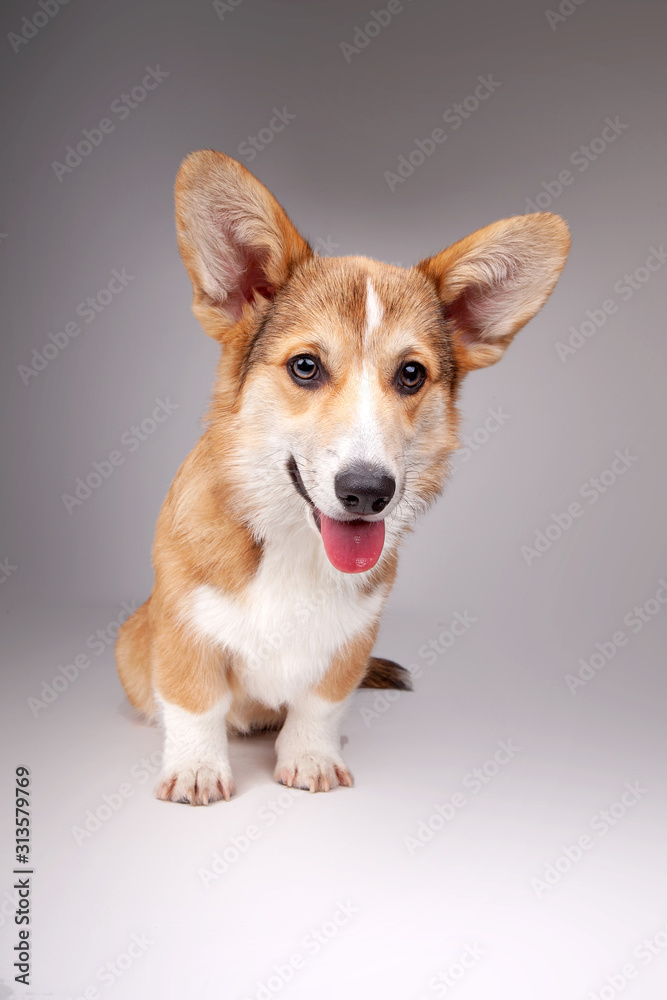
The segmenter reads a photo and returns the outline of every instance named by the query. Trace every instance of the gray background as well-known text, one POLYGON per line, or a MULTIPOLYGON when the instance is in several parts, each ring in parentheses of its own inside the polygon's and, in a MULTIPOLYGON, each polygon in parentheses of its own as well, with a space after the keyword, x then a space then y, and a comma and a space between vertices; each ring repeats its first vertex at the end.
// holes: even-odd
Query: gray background
POLYGON ((623 992, 643 1000, 665 996, 667 952, 643 963, 633 950, 667 926, 665 895, 664 656, 667 613, 661 604, 635 634, 623 618, 655 595, 667 573, 664 524, 664 264, 625 301, 615 287, 667 239, 664 198, 666 152, 664 66, 667 10, 661 3, 584 1, 552 28, 543 3, 411 2, 348 63, 340 49, 369 18, 371 3, 245 0, 221 19, 210 2, 70 2, 15 53, 7 37, 39 9, 31 3, 4 3, 0 31, 3 148, 0 208, 0 278, 3 314, 0 559, 13 568, 0 587, 3 645, 3 786, 7 807, 0 808, 0 996, 11 996, 13 931, 4 894, 11 888, 13 771, 22 762, 34 769, 34 996, 76 997, 97 982, 101 996, 248 997, 349 897, 360 910, 280 991, 291 997, 437 996, 428 981, 476 941, 486 953, 454 988, 460 998, 586 998, 610 986, 626 961, 638 970, 623 992), (552 298, 497 367, 471 375, 463 391, 464 432, 483 444, 456 458, 452 484, 406 544, 377 651, 422 668, 416 694, 380 704, 369 691, 359 695, 344 727, 356 790, 301 797, 209 891, 196 874, 274 798, 271 740, 236 741, 231 750, 240 793, 233 802, 198 811, 162 805, 138 777, 124 806, 79 846, 72 830, 126 779, 137 761, 159 749, 159 735, 128 718, 109 648, 36 715, 29 702, 86 646, 86 637, 117 619, 123 601, 143 600, 151 588, 150 550, 156 516, 172 477, 199 434, 218 352, 190 314, 190 285, 177 254, 173 221, 173 181, 182 157, 205 146, 239 157, 278 197, 299 229, 324 253, 359 253, 407 265, 494 219, 519 213, 567 168, 574 179, 548 206, 568 220, 574 240, 569 262, 552 298), (460 788, 467 772, 492 757, 501 738, 514 740, 522 751, 413 857, 403 840, 460 788), (18 370, 76 315, 77 304, 106 286, 114 267, 134 276, 127 288, 25 386, 18 370), (635 780, 647 791, 553 888, 539 896, 532 883, 635 780), (125 462, 70 515, 61 497, 118 447, 125 462), (393 192, 383 176, 438 126, 449 138, 393 192), (530 566, 520 550, 575 500, 584 513, 530 566), (115 130, 59 183, 52 166, 106 116, 115 130), (133 933, 149 933, 154 944, 111 986, 96 980, 96 969, 123 953, 133 933), (156 64, 169 75, 124 121, 108 109, 156 64), (456 131, 442 121, 443 112, 473 93, 480 73, 501 84, 456 131), (629 642, 573 694, 565 681, 621 628, 629 642), (556 348, 610 297, 619 309, 563 363, 556 348), (125 432, 151 414, 157 397, 179 406, 133 453, 121 443, 125 432), (610 467, 618 448, 636 459, 593 505, 581 498, 581 486, 610 467), (238 145, 269 124, 275 106, 296 116, 251 162, 238 145), (582 171, 569 157, 601 134, 607 116, 628 126, 582 171), (457 611, 477 621, 430 665, 422 649, 448 627, 457 611), (507 414, 499 431, 483 434, 489 407, 507 414))

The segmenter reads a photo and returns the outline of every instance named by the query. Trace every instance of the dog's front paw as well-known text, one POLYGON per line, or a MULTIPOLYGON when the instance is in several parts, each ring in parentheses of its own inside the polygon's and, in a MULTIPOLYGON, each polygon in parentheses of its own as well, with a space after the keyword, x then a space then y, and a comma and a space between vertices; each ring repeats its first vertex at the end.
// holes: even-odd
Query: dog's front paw
POLYGON ((349 787, 353 785, 353 777, 340 757, 304 753, 297 757, 287 760, 279 759, 276 768, 274 776, 277 781, 289 787, 301 788, 312 792, 323 791, 328 791, 340 785, 349 787))
POLYGON ((229 766, 204 763, 173 769, 165 769, 155 789, 155 796, 160 800, 195 805, 207 805, 220 800, 228 801, 235 792, 235 786, 229 766))

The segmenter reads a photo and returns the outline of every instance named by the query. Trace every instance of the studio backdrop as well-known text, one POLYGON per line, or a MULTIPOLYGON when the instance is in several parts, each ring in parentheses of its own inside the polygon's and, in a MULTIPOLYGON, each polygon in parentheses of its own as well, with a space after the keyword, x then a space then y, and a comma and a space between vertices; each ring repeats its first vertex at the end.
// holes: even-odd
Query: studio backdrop
POLYGON ((653 1000, 667 986, 667 909, 665 905, 667 553, 665 543, 665 282, 667 271, 665 68, 667 8, 647 0, 569 0, 360 2, 9 0, 0 13, 2 104, 0 280, 2 306, 0 596, 2 643, 0 854, 0 997, 107 998, 428 997, 653 1000), (324 257, 360 254, 407 267, 494 220, 539 211, 559 213, 571 227, 572 251, 554 294, 497 365, 468 376, 461 393, 462 435, 445 492, 406 541, 376 648, 413 672, 413 694, 358 692, 342 729, 356 787, 310 796, 272 783, 272 737, 232 741, 237 797, 196 811, 154 800, 161 736, 130 713, 113 665, 117 628, 152 588, 151 548, 157 514, 175 473, 201 433, 219 352, 191 314, 192 291, 175 238, 173 184, 182 158, 200 148, 218 149, 239 160, 271 190, 313 249, 324 257), (29 788, 30 876, 21 876, 14 796, 29 788))

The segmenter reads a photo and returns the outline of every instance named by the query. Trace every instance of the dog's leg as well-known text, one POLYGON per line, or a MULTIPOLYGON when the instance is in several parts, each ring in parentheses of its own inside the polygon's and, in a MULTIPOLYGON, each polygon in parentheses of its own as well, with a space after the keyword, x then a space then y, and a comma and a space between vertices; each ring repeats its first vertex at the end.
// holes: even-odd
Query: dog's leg
POLYGON ((370 632, 346 646, 333 662, 322 681, 316 688, 306 692, 289 707, 286 720, 276 742, 277 760, 275 779, 286 785, 314 791, 327 791, 339 785, 352 786, 353 778, 340 754, 338 729, 349 695, 356 689, 365 673, 377 629, 376 625, 370 632))
POLYGON ((353 779, 339 752, 338 727, 346 702, 332 702, 313 692, 308 692, 289 708, 286 720, 276 741, 277 761, 275 777, 280 783, 313 791, 327 791, 339 784, 352 786, 353 779))
POLYGON ((197 805, 206 805, 221 799, 228 800, 235 791, 228 755, 226 717, 231 705, 232 697, 225 678, 223 655, 216 648, 187 636, 177 627, 162 624, 155 638, 153 670, 153 681, 165 731, 163 768, 154 794, 160 799, 197 805))

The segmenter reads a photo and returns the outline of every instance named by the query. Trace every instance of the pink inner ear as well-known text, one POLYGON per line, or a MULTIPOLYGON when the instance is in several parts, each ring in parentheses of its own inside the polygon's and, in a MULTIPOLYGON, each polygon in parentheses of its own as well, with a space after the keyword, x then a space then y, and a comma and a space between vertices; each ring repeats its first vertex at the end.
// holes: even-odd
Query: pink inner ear
POLYGON ((443 306, 444 319, 453 321, 460 341, 467 346, 472 346, 480 342, 480 320, 484 320, 484 307, 489 294, 480 288, 473 287, 460 294, 457 298, 443 306))
POLYGON ((245 267, 238 273, 238 282, 235 288, 231 290, 225 303, 226 308, 237 322, 241 318, 243 307, 246 303, 253 303, 256 293, 270 301, 275 297, 277 289, 267 281, 265 269, 265 255, 247 250, 243 255, 245 262, 245 267))
POLYGON ((246 267, 241 276, 239 291, 247 302, 252 302, 256 292, 271 301, 275 296, 277 290, 266 279, 265 264, 263 258, 259 255, 248 253, 246 267))

